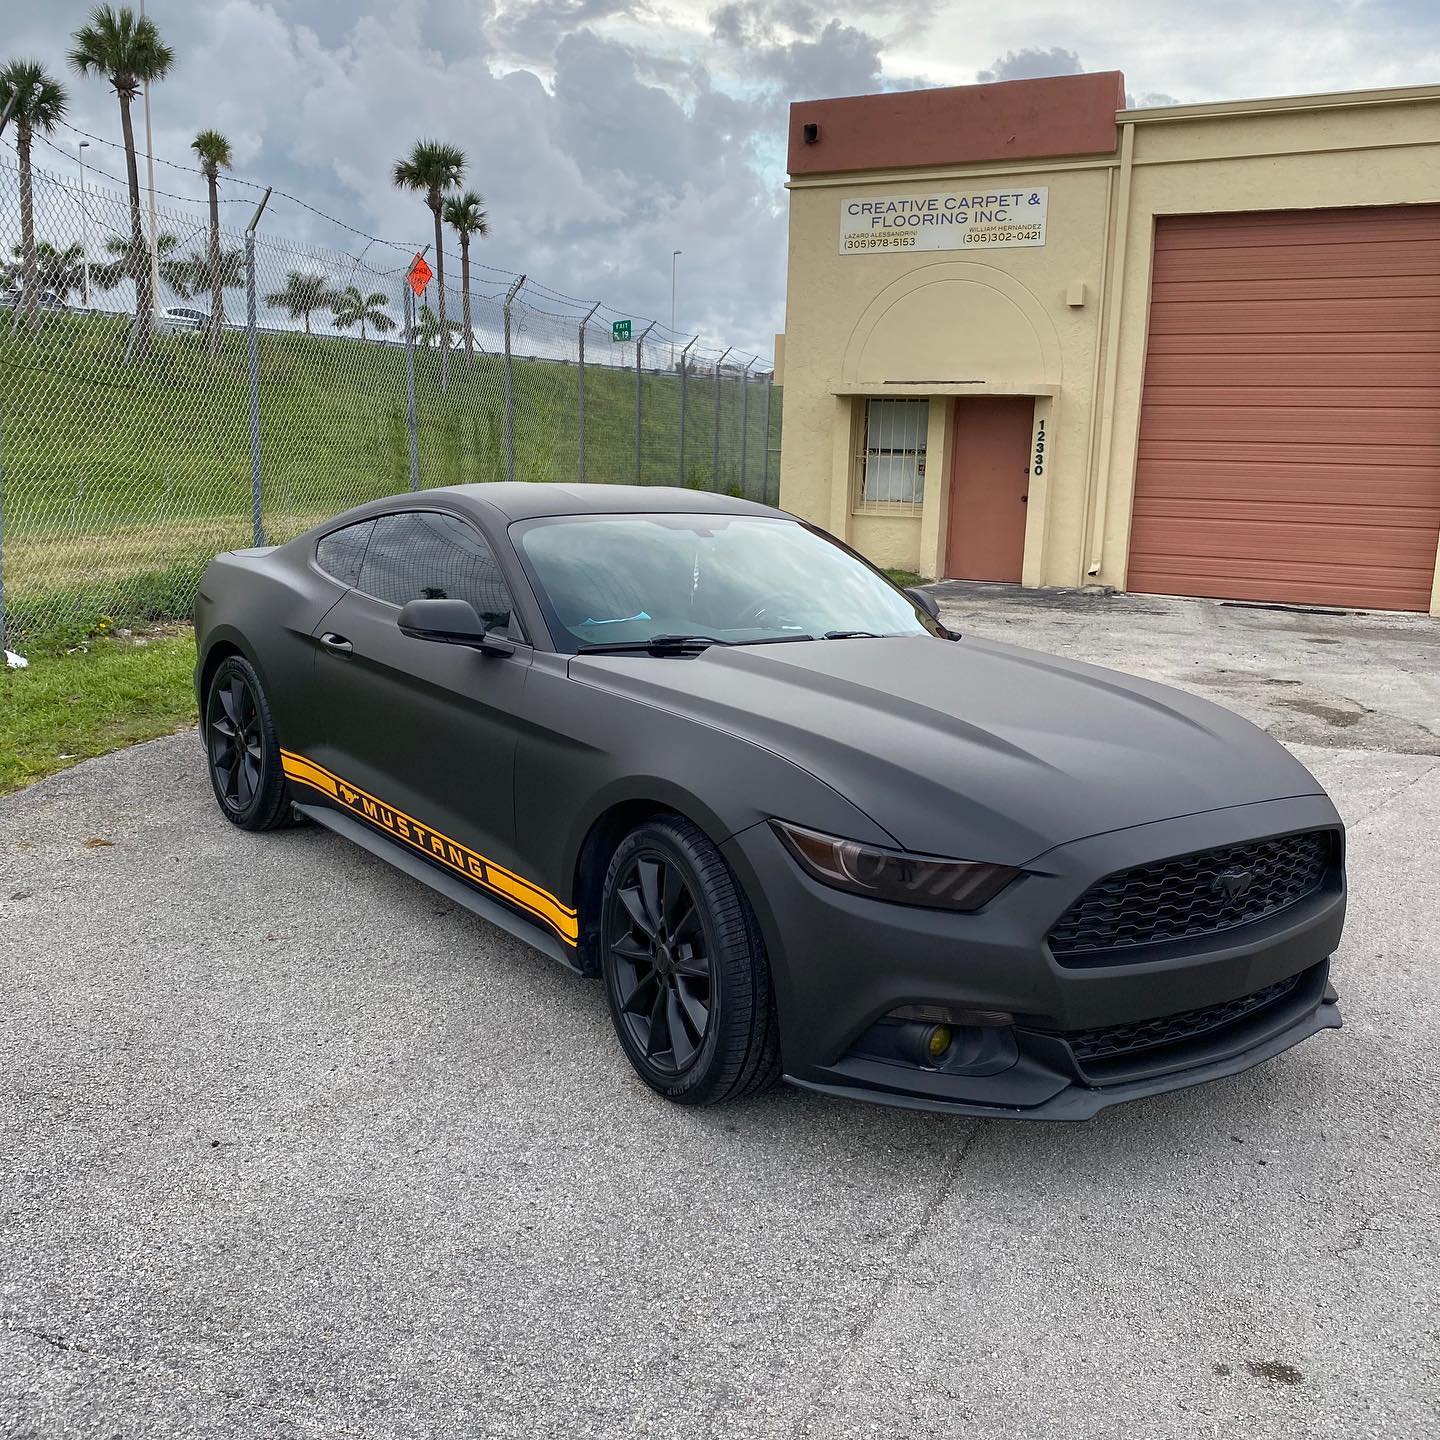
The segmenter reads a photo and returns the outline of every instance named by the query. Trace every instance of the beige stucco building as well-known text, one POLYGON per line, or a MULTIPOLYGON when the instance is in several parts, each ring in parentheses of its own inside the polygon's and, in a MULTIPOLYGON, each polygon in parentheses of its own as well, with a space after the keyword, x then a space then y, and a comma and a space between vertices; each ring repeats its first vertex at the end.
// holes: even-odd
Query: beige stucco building
POLYGON ((1440 613, 1440 86, 1142 110, 1124 109, 1123 77, 1112 73, 795 104, 790 125, 790 221, 781 502, 886 565, 946 576, 1440 613))

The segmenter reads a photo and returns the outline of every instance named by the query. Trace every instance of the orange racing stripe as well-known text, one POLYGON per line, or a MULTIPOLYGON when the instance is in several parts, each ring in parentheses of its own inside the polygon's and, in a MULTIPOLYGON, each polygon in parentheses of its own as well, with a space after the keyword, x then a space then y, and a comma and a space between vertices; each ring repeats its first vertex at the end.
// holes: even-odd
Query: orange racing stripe
POLYGON ((496 893, 549 925, 568 946, 578 944, 578 913, 548 891, 339 776, 305 756, 281 749, 283 772, 291 782, 313 788, 383 833, 449 868, 473 884, 496 893))

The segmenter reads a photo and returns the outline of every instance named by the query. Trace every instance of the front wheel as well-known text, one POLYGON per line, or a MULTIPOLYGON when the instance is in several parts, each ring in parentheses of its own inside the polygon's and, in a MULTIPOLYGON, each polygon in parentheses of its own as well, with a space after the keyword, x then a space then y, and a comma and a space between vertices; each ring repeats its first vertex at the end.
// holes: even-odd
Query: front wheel
POLYGON ((203 734, 212 789, 224 816, 238 827, 252 831, 272 830, 292 822, 292 814, 270 707, 256 671, 243 656, 230 655, 217 666, 207 691, 203 734))
POLYGON ((767 958, 757 924, 722 855, 698 827, 676 815, 643 823, 620 844, 607 870, 602 907, 604 976, 612 1020, 626 1056, 647 1085, 673 1101, 691 1105, 713 1104, 761 1092, 780 1077, 779 1041, 767 958))

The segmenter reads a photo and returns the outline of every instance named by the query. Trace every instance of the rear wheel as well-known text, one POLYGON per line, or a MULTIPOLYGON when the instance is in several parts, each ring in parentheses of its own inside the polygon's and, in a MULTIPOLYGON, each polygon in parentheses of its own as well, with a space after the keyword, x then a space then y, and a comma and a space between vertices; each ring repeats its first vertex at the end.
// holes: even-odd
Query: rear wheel
POLYGON ((244 830, 265 831, 291 823, 292 813, 269 704, 255 670, 243 656, 233 655, 222 661, 212 676, 206 696, 204 736, 210 780, 218 804, 228 820, 244 830))
POLYGON ((705 835, 691 822, 676 816, 653 819, 632 832, 617 849, 606 875, 602 910, 604 975, 612 1019, 626 1056, 651 1089, 679 1103, 704 1106, 758 1093, 773 1084, 780 1074, 779 1043, 767 958, 755 920, 723 857, 705 835))

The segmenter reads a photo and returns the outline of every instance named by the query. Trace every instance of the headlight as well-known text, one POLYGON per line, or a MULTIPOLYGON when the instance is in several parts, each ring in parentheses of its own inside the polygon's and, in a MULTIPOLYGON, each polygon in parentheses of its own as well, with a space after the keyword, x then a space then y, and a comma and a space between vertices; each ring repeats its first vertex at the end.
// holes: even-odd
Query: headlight
POLYGON ((769 823, 805 870, 822 882, 853 893, 902 904, 960 911, 974 911, 988 902, 1022 873, 1014 867, 910 854, 822 834, 778 820, 769 823))

